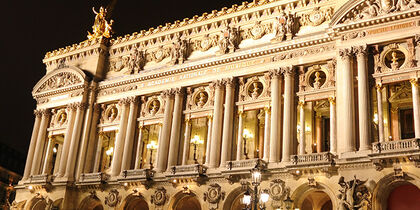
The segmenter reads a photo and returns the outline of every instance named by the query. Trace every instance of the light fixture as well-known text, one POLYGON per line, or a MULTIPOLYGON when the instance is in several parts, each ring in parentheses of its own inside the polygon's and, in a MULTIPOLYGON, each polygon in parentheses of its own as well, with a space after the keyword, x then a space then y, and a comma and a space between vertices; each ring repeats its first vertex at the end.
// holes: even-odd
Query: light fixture
POLYGON ((53 153, 57 153, 57 148, 55 147, 53 147, 53 153))
POLYGON ((249 192, 250 191, 246 191, 242 199, 242 204, 246 205, 244 206, 249 206, 251 203, 251 196, 249 192))
POLYGON ((111 156, 113 153, 114 149, 115 148, 111 147, 107 150, 106 149, 106 154, 107 156, 111 156))
POLYGON ((260 197, 260 201, 265 207, 265 203, 268 202, 269 198, 268 190, 263 190, 261 193, 260 197))
POLYGON ((311 132, 311 127, 310 126, 306 126, 305 128, 305 132, 311 132))
POLYGON ((378 116, 378 114, 376 113, 374 113, 373 122, 375 122, 373 123, 377 125, 379 121, 378 116))
POLYGON ((191 139, 191 143, 193 144, 194 148, 194 152, 193 157, 195 165, 196 164, 198 164, 197 155, 197 145, 200 144, 204 144, 204 140, 200 139, 201 138, 197 135, 195 135, 194 138, 191 139))
POLYGON ((252 173, 252 180, 253 184, 258 184, 258 186, 261 181, 261 172, 258 170, 254 170, 252 173))
POLYGON ((146 145, 146 147, 149 151, 150 149, 150 155, 149 164, 151 169, 153 169, 153 150, 157 149, 158 147, 157 142, 155 141, 150 141, 150 143, 146 145))
POLYGON ((249 187, 249 185, 244 183, 243 187, 245 187, 246 191, 243 198, 242 199, 242 204, 244 204, 246 210, 256 209, 265 210, 265 203, 268 202, 269 198, 268 190, 261 190, 261 192, 258 188, 261 183, 262 177, 261 169, 257 166, 252 169, 251 174, 252 183, 253 189, 249 187))

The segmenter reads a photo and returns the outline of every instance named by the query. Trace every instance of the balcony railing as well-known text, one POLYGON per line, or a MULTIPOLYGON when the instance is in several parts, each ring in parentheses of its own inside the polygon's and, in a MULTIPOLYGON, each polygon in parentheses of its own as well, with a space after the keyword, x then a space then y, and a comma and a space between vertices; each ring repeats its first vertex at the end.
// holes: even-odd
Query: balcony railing
POLYGON ((99 172, 95 173, 89 173, 81 174, 80 178, 78 182, 79 185, 83 185, 100 184, 105 182, 109 179, 109 175, 105 173, 99 172))
POLYGON ((419 150, 420 148, 420 139, 408 139, 406 140, 389 141, 383 142, 376 142, 372 144, 374 153, 392 153, 403 152, 419 150))
POLYGON ((192 165, 187 165, 177 166, 173 166, 171 169, 171 173, 166 177, 187 177, 189 176, 194 177, 201 176, 205 176, 207 168, 204 166, 200 164, 194 164, 192 165))
POLYGON ((245 159, 247 160, 243 160, 231 161, 227 162, 226 166, 226 170, 228 170, 224 172, 237 171, 248 171, 252 169, 253 168, 257 168, 255 167, 262 169, 266 168, 267 165, 263 160, 259 159, 245 159))
POLYGON ((51 176, 46 174, 42 174, 40 175, 32 175, 30 179, 30 182, 28 183, 35 184, 42 184, 40 185, 48 183, 51 181, 51 176))
POLYGON ((152 180, 154 176, 155 171, 151 169, 135 169, 131 170, 127 170, 123 171, 123 176, 119 178, 119 180, 130 181, 143 181, 152 180))
POLYGON ((293 165, 308 165, 327 164, 333 164, 334 162, 334 156, 332 153, 328 152, 321 152, 323 153, 318 153, 299 155, 292 155, 291 157, 291 161, 293 165))

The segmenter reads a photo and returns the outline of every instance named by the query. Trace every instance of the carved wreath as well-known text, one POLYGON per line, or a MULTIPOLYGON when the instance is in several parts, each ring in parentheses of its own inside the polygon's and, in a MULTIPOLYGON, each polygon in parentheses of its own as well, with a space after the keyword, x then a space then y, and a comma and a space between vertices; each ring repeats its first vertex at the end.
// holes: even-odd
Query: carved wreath
POLYGON ((164 205, 167 199, 166 189, 162 187, 159 187, 151 197, 151 203, 156 205, 159 206, 164 205))
POLYGON ((270 196, 273 200, 278 201, 284 200, 283 199, 285 192, 285 182, 279 179, 274 179, 270 184, 269 193, 270 191, 270 196))
POLYGON ((221 191, 221 186, 216 183, 215 184, 211 184, 209 188, 208 187, 208 191, 204 193, 204 201, 208 200, 209 203, 214 204, 219 203, 220 200, 224 200, 225 194, 226 193, 221 191))
POLYGON ((120 201, 121 200, 121 196, 119 196, 119 192, 115 189, 112 189, 109 193, 105 198, 105 204, 111 207, 113 207, 117 206, 117 205, 120 201))

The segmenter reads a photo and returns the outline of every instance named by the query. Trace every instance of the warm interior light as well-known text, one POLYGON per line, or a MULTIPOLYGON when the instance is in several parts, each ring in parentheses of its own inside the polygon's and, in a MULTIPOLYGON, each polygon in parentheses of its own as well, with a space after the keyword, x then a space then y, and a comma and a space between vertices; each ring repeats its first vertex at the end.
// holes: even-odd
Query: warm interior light
POLYGON ((265 191, 263 191, 260 196, 260 199, 262 203, 266 203, 267 202, 269 198, 269 194, 265 191))
POLYGON ((243 137, 246 138, 252 138, 253 136, 253 135, 248 129, 244 129, 243 132, 243 137))
POLYGON ((299 133, 301 129, 301 126, 299 125, 297 125, 297 132, 299 133))
POLYGON ((147 144, 146 148, 149 149, 153 149, 151 150, 157 149, 158 146, 156 141, 152 141, 148 144, 147 144))
POLYGON ((300 174, 300 171, 298 170, 296 170, 296 174, 300 174))
POLYGON ((114 150, 113 147, 110 147, 107 151, 106 149, 106 154, 107 156, 111 156, 112 155, 114 150))
POLYGON ((128 185, 127 181, 126 183, 125 181, 124 186, 127 187, 128 185))
POLYGON ((376 124, 378 124, 378 115, 376 112, 374 115, 373 122, 376 124))
POLYGON ((191 139, 191 143, 196 144, 204 144, 204 140, 200 139, 201 138, 197 135, 195 135, 194 138, 191 139))
POLYGON ((250 193, 245 193, 243 198, 242 199, 242 204, 249 205, 251 204, 251 195, 248 194, 250 193))
POLYGON ((311 131, 311 127, 307 126, 306 125, 305 130, 306 132, 310 132, 311 131))
POLYGON ((55 147, 53 147, 53 153, 57 153, 57 148, 55 147))
POLYGON ((252 179, 254 183, 260 183, 261 181, 261 172, 259 171, 253 171, 252 174, 252 179))

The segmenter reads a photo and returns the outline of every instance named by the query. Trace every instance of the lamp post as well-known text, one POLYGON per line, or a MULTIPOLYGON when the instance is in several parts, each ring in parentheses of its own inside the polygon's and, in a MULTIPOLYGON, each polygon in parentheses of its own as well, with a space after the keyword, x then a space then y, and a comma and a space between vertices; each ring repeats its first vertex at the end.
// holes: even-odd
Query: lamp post
POLYGON ((153 169, 153 150, 157 149, 158 146, 157 145, 156 141, 151 141, 150 143, 146 145, 146 147, 149 151, 150 149, 150 160, 149 158, 150 169, 153 169))
POLYGON ((284 201, 285 209, 289 210, 292 209, 293 204, 293 200, 291 199, 289 195, 287 195, 287 197, 284 201))
POLYGON ((200 139, 201 138, 197 135, 196 134, 192 140, 191 138, 191 142, 194 146, 194 152, 193 157, 195 165, 196 164, 198 164, 197 156, 196 152, 197 154, 197 145, 200 144, 204 144, 204 140, 200 139))
POLYGON ((253 136, 248 129, 244 129, 243 134, 243 139, 244 143, 243 146, 244 144, 243 150, 245 157, 245 159, 249 159, 248 154, 248 152, 246 146, 247 139, 252 138, 253 136))
POLYGON ((260 168, 256 166, 256 167, 252 169, 252 183, 253 189, 247 188, 247 189, 242 200, 242 202, 245 206, 245 210, 258 210, 258 206, 260 210, 265 210, 265 204, 268 200, 269 199, 269 195, 267 190, 259 190, 258 188, 261 182, 261 176, 262 176, 260 168))

